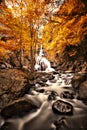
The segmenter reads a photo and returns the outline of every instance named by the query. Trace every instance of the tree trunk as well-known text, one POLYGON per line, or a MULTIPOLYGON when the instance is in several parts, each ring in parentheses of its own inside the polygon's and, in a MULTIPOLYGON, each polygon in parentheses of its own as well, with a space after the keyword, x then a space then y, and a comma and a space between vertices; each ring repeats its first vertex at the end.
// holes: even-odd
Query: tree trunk
POLYGON ((32 46, 31 44, 30 51, 31 63, 31 72, 34 72, 34 51, 32 46))
POLYGON ((23 50, 24 49, 20 48, 20 66, 22 69, 23 65, 23 50))

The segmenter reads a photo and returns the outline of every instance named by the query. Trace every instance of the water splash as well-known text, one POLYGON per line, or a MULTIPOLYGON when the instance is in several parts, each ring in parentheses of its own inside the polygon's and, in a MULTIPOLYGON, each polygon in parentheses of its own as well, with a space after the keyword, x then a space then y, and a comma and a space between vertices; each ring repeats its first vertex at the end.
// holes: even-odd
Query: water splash
POLYGON ((39 55, 41 57, 44 55, 42 46, 41 44, 39 55))
POLYGON ((40 71, 51 72, 55 71, 52 67, 51 69, 51 64, 49 60, 44 56, 44 52, 42 46, 42 44, 38 55, 37 57, 36 55, 35 61, 36 59, 35 70, 40 71))

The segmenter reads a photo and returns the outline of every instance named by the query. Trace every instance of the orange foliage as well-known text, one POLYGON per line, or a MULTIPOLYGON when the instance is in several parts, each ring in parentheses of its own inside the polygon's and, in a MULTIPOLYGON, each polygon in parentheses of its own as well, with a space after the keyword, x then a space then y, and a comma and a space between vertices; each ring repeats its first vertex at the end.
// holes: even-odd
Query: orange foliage
MULTIPOLYGON (((46 12, 46 6, 53 0, 22 0, 22 2, 20 2, 17 0, 13 2, 16 2, 17 6, 13 3, 13 6, 10 8, 4 5, 0 5, 0 23, 2 24, 0 27, 0 34, 4 35, 3 34, 14 37, 12 38, 14 39, 10 39, 5 43, 1 43, 0 41, 0 49, 3 48, 7 53, 7 50, 12 51, 16 50, 23 49, 26 54, 30 54, 27 52, 29 52, 31 47, 35 50, 37 45, 40 46, 40 44, 43 44, 43 46, 49 55, 49 58, 52 58, 56 56, 56 54, 59 54, 60 55, 65 49, 67 45, 74 45, 78 46, 79 42, 83 40, 85 35, 87 35, 87 12, 86 5, 80 0, 66 0, 62 6, 61 5, 60 10, 51 16, 50 13, 46 12), (39 29, 43 24, 44 26, 44 28, 42 38, 39 38, 38 35, 39 29), (47 22, 43 22, 45 21, 43 19, 47 20, 47 22)), ((71 56, 75 54, 75 52, 71 53, 69 52, 71 56)), ((9 0, 9 2, 12 2, 12 0, 9 0)))
POLYGON ((28 51, 29 53, 31 45, 35 50, 35 46, 36 42, 35 39, 37 34, 35 26, 39 26, 37 25, 41 16, 41 15, 44 11, 43 7, 44 3, 39 0, 22 0, 21 2, 18 0, 15 1, 9 0, 7 4, 7 6, 3 5, 0 5, 0 25, 1 23, 0 30, 0 34, 5 35, 7 35, 7 37, 12 36, 13 38, 5 43, 5 46, 3 43, 2 45, 5 49, 6 50, 14 51, 15 50, 22 49, 27 52, 28 51))
MULTIPOLYGON (((87 16, 86 5, 82 2, 80 1, 82 0, 66 0, 66 1, 57 13, 57 14, 52 17, 50 21, 50 23, 49 23, 45 26, 43 34, 43 38, 44 48, 46 48, 47 52, 49 52, 50 57, 54 55, 55 58, 56 54, 62 54, 65 49, 67 45, 76 45, 76 46, 83 40, 85 35, 87 35, 87 16)), ((71 52, 70 55, 74 55, 77 53, 75 52, 71 52)))

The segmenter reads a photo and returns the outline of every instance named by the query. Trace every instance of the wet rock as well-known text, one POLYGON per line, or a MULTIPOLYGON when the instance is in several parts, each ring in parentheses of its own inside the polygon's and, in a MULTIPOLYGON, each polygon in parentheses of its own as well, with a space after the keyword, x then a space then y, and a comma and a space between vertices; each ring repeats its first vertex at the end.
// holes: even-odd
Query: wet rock
POLYGON ((57 71, 55 71, 53 72, 54 76, 55 74, 59 74, 61 72, 57 71))
POLYGON ((48 97, 48 101, 53 100, 55 100, 57 98, 53 95, 49 95, 48 97))
POLYGON ((47 90, 46 92, 45 90, 45 94, 48 95, 48 101, 55 100, 58 95, 58 93, 54 91, 47 90))
POLYGON ((73 106, 69 103, 61 100, 57 100, 57 101, 53 103, 52 108, 55 113, 60 114, 70 115, 73 114, 73 106))
POLYGON ((32 87, 36 85, 35 84, 34 80, 32 81, 33 80, 29 80, 29 84, 31 88, 32 87))
POLYGON ((86 80, 87 80, 87 73, 78 73, 76 74, 75 74, 71 82, 73 88, 78 89, 80 84, 86 80))
POLYGON ((8 70, 4 69, 6 70, 0 70, 0 108, 2 108, 10 102, 19 97, 23 96, 25 92, 29 90, 29 86, 28 79, 26 74, 20 70, 14 69, 6 69, 8 70))
POLYGON ((4 64, 0 64, 0 69, 6 69, 6 65, 4 64))
POLYGON ((0 129, 1 127, 4 123, 4 119, 0 116, 0 129))
POLYGON ((52 80, 56 77, 54 75, 50 75, 49 78, 49 80, 52 80))
POLYGON ((45 86, 46 84, 42 81, 38 82, 38 84, 42 85, 40 86, 45 86))
POLYGON ((73 92, 67 91, 65 91, 61 93, 60 96, 62 98, 73 99, 75 95, 73 92))
POLYGON ((0 62, 0 69, 8 69, 13 67, 8 63, 4 62, 0 62))
POLYGON ((56 83, 56 79, 54 79, 49 82, 53 83, 56 83))
POLYGON ((41 76, 41 81, 46 82, 47 82, 48 79, 47 78, 46 79, 44 75, 42 78, 41 76))
POLYGON ((51 94, 55 96, 58 96, 58 93, 54 91, 51 91, 51 94))
POLYGON ((46 95, 51 95, 58 96, 58 93, 54 91, 48 90, 46 91, 45 92, 46 95))
POLYGON ((55 130, 58 130, 62 128, 66 128, 67 126, 66 118, 63 117, 59 119, 54 121, 54 123, 53 123, 55 127, 54 126, 55 130))
POLYGON ((87 81, 84 81, 84 82, 80 84, 79 89, 79 95, 80 99, 84 99, 87 100, 87 81))
POLYGON ((5 123, 0 129, 1 130, 18 130, 17 127, 17 126, 10 122, 5 122, 5 123))
POLYGON ((1 116, 5 119, 11 118, 22 117, 34 109, 35 109, 38 107, 31 102, 24 98, 21 99, 19 99, 14 101, 2 109, 0 115, 1 113, 1 116))
POLYGON ((41 76, 39 77, 34 80, 35 84, 39 84, 43 86, 46 84, 44 83, 48 81, 47 80, 45 77, 41 76))
POLYGON ((55 69, 57 68, 57 63, 55 61, 51 61, 51 67, 55 69))
POLYGON ((44 93, 45 90, 43 89, 38 89, 35 91, 42 93, 44 93))

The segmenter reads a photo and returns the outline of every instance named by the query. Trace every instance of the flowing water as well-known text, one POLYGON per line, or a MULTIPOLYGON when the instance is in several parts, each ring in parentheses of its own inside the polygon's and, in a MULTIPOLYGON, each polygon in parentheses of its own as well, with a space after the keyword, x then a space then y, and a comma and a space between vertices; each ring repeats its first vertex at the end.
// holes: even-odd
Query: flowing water
POLYGON ((40 85, 38 88, 38 84, 36 84, 36 88, 31 90, 31 94, 26 94, 25 97, 26 98, 29 100, 30 100, 39 107, 38 109, 31 113, 30 113, 22 118, 14 119, 10 119, 6 121, 12 124, 12 129, 6 129, 9 130, 87 130, 87 106, 81 101, 77 99, 77 95, 75 95, 73 99, 67 98, 68 99, 61 97, 61 93, 65 91, 72 92, 73 92, 73 90, 71 84, 71 80, 73 76, 73 74, 68 73, 62 74, 64 73, 60 73, 58 74, 54 74, 55 77, 54 80, 49 80, 45 83, 46 85, 41 87, 40 85), (64 114, 59 115, 54 113, 52 109, 52 104, 59 99, 69 102, 73 107, 73 114, 71 115, 62 115, 64 114), (48 95, 52 92, 50 91, 54 91, 58 94, 57 95, 55 100, 48 100, 48 95), (61 122, 62 120, 62 124, 60 127, 56 128, 54 124, 54 123, 56 120, 61 122), (43 89, 44 89, 44 93, 41 92, 39 91, 43 89))

